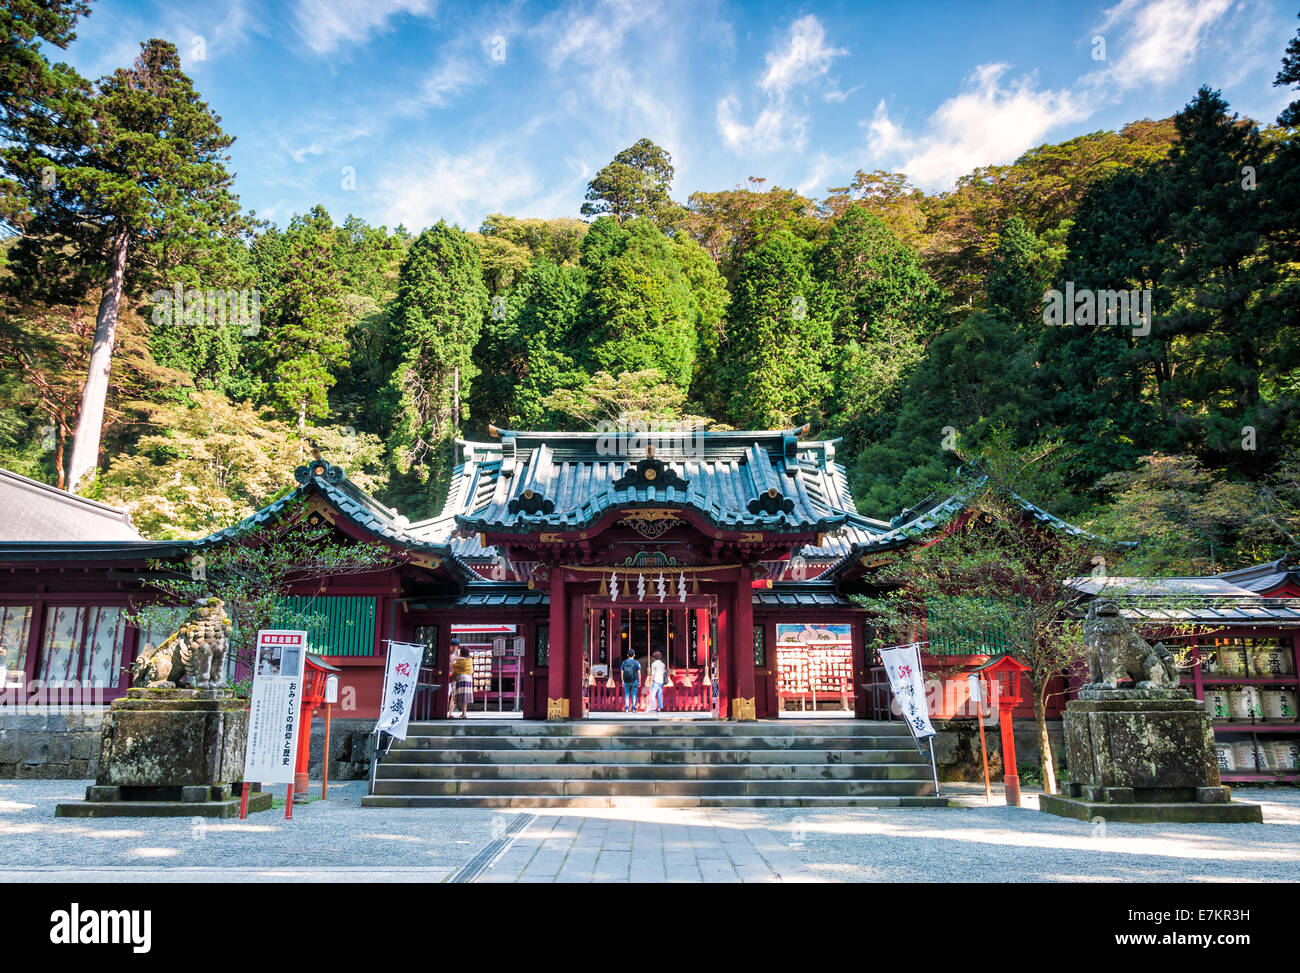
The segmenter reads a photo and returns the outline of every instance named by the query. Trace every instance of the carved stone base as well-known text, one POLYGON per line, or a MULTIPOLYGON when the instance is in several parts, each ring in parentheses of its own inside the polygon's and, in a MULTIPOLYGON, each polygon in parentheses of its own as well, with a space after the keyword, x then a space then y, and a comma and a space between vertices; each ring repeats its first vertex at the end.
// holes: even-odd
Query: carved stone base
MULTIPOLYGON (((95 785, 88 789, 86 801, 58 805, 55 816, 72 817, 120 816, 204 816, 227 817, 238 813, 239 798, 236 792, 242 783, 248 724, 248 705, 228 690, 164 689, 133 688, 112 704, 102 726, 100 772, 95 785)), ((270 793, 259 792, 250 798, 250 811, 270 807, 270 793)))
POLYGON ((1259 806, 1234 804, 1220 781, 1212 728, 1201 701, 1181 695, 1170 698, 1165 690, 1121 690, 1095 689, 1083 691, 1103 698, 1082 698, 1068 702, 1063 722, 1070 778, 1064 795, 1042 795, 1039 809, 1051 813, 1086 819, 1097 817, 1118 821, 1261 821, 1259 806))

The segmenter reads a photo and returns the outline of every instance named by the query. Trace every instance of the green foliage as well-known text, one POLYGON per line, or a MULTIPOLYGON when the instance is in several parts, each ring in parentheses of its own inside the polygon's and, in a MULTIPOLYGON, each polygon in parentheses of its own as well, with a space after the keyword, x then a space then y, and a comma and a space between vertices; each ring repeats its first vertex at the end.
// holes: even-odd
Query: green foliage
POLYGON ((393 336, 402 357, 389 386, 393 397, 399 403, 394 432, 388 443, 400 472, 414 475, 420 483, 429 483, 432 497, 441 497, 450 476, 454 436, 458 435, 464 405, 478 371, 471 354, 479 339, 489 302, 478 252, 464 232, 441 221, 433 228, 422 232, 413 243, 403 265, 393 310, 393 336))
POLYGON ((620 221, 630 218, 643 217, 666 229, 672 228, 681 218, 680 207, 668 197, 674 170, 668 153, 649 139, 641 138, 632 146, 619 152, 611 162, 595 174, 589 184, 581 212, 585 216, 611 215, 620 221))
POLYGON ((596 220, 583 242, 582 265, 589 277, 583 313, 585 345, 579 361, 592 370, 635 371, 656 368, 681 389, 689 388, 694 364, 697 320, 700 316, 689 279, 679 266, 673 244, 650 220, 636 219, 622 225, 611 219, 596 220))
POLYGON ((743 268, 733 290, 728 327, 728 343, 721 370, 730 393, 729 414, 740 428, 788 428, 818 415, 828 389, 829 375, 825 366, 832 334, 821 293, 812 279, 810 246, 786 230, 771 236, 746 255, 743 268))

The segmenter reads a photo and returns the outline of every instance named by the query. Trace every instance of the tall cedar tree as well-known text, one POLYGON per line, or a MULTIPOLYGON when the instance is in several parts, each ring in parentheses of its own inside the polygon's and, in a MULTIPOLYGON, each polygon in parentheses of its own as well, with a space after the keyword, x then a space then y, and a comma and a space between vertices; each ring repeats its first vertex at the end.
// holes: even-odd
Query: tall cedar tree
POLYGON ((811 274, 809 245, 787 231, 780 231, 748 253, 733 292, 728 319, 728 342, 722 368, 730 395, 730 419, 741 428, 770 428, 789 427, 819 416, 829 382, 825 364, 832 334, 811 274))
POLYGON ((63 148, 36 171, 29 168, 42 160, 31 156, 25 161, 24 184, 41 177, 52 189, 31 199, 34 209, 13 261, 19 274, 61 276, 71 246, 75 262, 91 268, 99 277, 101 293, 87 378, 83 389, 67 479, 74 490, 96 469, 119 311, 124 294, 161 283, 166 270, 182 262, 199 263, 215 241, 236 235, 243 226, 224 152, 233 141, 182 71, 175 45, 155 39, 143 43, 134 65, 101 79, 88 107, 92 124, 78 125, 62 134, 63 148))
POLYGON ((649 219, 635 219, 622 226, 611 218, 596 220, 583 242, 582 267, 589 273, 583 324, 588 346, 584 363, 592 371, 603 370, 616 374, 656 368, 684 390, 690 386, 695 354, 697 310, 690 282, 677 262, 672 243, 649 219))
POLYGON ((814 272, 827 297, 834 351, 830 366, 833 376, 835 425, 846 435, 846 448, 852 451, 883 434, 886 419, 897 411, 902 381, 924 356, 925 345, 938 326, 943 298, 922 267, 915 253, 900 243, 883 220, 856 205, 840 217, 814 259, 814 272))
POLYGON ((329 412, 327 393, 348 364, 341 272, 334 254, 334 227, 323 207, 315 206, 306 216, 296 216, 282 235, 272 235, 261 254, 262 282, 266 290, 265 337, 261 345, 267 383, 265 397, 296 418, 299 431, 305 429, 307 419, 325 417, 329 412))
POLYGON ((68 134, 83 130, 88 116, 89 85, 73 69, 62 63, 51 64, 41 51, 42 43, 63 50, 75 39, 76 18, 90 14, 89 4, 83 0, 10 0, 0 7, 0 221, 8 231, 21 231, 32 211, 49 193, 51 172, 45 168, 68 152, 68 134))
POLYGON ((482 267, 476 248, 464 232, 443 222, 421 233, 413 243, 404 264, 393 309, 393 333, 402 351, 401 362, 390 383, 391 393, 398 403, 396 429, 389 443, 399 469, 431 484, 430 493, 435 504, 442 502, 453 461, 454 439, 460 428, 463 407, 478 371, 471 358, 488 310, 488 295, 482 280, 482 267))

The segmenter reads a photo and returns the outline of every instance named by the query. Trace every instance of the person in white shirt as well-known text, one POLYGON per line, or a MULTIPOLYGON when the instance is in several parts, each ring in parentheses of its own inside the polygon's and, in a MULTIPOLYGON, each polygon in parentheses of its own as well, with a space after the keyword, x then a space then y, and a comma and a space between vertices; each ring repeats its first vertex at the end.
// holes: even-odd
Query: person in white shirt
POLYGON ((656 700, 656 711, 662 711, 664 706, 663 699, 663 691, 666 678, 666 667, 659 650, 652 653, 652 661, 650 669, 651 684, 650 696, 656 700))

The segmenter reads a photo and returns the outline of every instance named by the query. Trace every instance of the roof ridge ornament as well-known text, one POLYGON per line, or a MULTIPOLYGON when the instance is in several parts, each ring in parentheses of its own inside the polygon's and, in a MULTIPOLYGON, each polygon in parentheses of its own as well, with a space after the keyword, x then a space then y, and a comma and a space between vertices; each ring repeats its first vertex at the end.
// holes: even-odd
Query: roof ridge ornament
POLYGON ((689 487, 689 481, 683 478, 671 467, 661 460, 654 457, 654 445, 646 445, 646 457, 637 462, 634 467, 629 467, 622 476, 614 481, 612 485, 614 489, 619 491, 631 488, 656 487, 670 487, 684 491, 689 487))
POLYGON ((330 484, 337 484, 342 482, 346 477, 345 471, 340 467, 329 463, 322 458, 319 450, 313 446, 313 454, 314 458, 311 464, 298 467, 294 471, 295 480, 304 486, 314 478, 319 478, 330 484))

